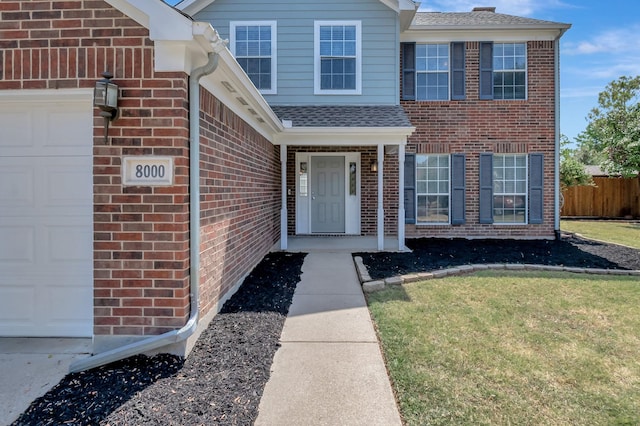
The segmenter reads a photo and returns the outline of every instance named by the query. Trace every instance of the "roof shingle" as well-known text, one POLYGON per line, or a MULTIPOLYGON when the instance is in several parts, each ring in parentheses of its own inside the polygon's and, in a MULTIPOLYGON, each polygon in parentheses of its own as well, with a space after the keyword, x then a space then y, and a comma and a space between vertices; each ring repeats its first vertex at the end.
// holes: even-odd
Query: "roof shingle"
POLYGON ((402 107, 397 105, 353 106, 306 106, 271 106, 273 110, 280 120, 291 120, 294 127, 413 127, 402 107))
POLYGON ((568 25, 568 24, 522 17, 492 12, 484 10, 479 11, 465 12, 417 12, 411 26, 455 27, 459 26, 474 27, 480 27, 485 26, 489 27, 502 26, 511 26, 516 25, 532 27, 563 27, 568 25))

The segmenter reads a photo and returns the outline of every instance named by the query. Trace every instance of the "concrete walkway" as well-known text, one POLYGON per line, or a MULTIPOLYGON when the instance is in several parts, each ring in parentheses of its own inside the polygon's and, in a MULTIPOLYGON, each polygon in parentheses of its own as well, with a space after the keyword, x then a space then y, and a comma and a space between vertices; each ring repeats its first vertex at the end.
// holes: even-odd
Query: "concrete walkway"
POLYGON ((351 254, 347 252, 313 252, 308 254, 303 265, 301 281, 298 285, 281 336, 281 346, 275 354, 271 377, 266 386, 260 405, 256 426, 317 425, 402 425, 373 326, 357 276, 351 254))

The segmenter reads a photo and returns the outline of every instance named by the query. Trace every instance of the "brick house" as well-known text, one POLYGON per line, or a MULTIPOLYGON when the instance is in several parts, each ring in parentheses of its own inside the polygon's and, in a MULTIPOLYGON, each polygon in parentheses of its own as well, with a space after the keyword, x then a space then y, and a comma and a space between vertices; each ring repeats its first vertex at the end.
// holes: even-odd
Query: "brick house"
POLYGON ((165 351, 184 354, 249 271, 272 249, 285 249, 300 236, 357 236, 371 238, 379 250, 391 236, 394 249, 403 249, 406 237, 553 238, 559 228, 557 172, 558 109, 558 41, 569 25, 499 14, 487 7, 456 14, 420 13, 410 0, 329 0, 302 4, 288 0, 185 0, 175 9, 158 0, 98 0, 38 1, 8 0, 0 3, 0 237, 0 336, 73 336, 93 338, 95 356, 74 368, 80 369, 140 352, 165 351), (110 124, 105 138, 105 120, 93 103, 93 89, 105 70, 119 87, 118 117, 110 124))

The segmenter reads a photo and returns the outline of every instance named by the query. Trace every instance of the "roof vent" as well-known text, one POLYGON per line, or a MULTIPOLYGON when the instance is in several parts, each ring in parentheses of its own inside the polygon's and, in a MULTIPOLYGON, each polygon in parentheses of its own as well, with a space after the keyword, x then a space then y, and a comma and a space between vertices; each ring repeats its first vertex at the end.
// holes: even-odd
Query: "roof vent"
POLYGON ((495 13, 496 7, 474 7, 472 11, 473 12, 488 12, 495 13))

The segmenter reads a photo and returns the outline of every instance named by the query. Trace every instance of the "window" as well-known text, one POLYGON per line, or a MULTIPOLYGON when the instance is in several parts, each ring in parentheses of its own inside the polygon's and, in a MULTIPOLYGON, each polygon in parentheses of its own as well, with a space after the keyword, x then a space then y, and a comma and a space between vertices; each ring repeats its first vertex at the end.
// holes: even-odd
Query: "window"
POLYGON ((462 100, 466 99, 465 90, 465 42, 455 42, 450 44, 428 44, 402 43, 402 100, 430 100, 444 101, 449 100, 462 100))
POLYGON ((527 207, 527 159, 526 155, 494 155, 493 162, 493 191, 494 223, 527 223, 526 217, 527 207))
POLYGON ((416 155, 416 184, 417 206, 417 223, 449 223, 450 168, 448 155, 416 155))
POLYGON ((361 94, 361 25, 359 21, 315 21, 315 59, 314 86, 315 94, 361 94))
POLYGON ((527 60, 526 43, 486 43, 482 42, 480 49, 480 99, 526 100, 527 60))
POLYGON ((416 46, 417 100, 449 100, 449 44, 418 44, 416 46))
POLYGON ((494 99, 526 99, 526 47, 524 43, 505 43, 501 44, 495 43, 493 49, 493 67, 494 71, 493 78, 493 88, 494 99))
POLYGON ((404 167, 404 180, 405 224, 442 224, 461 225, 466 223, 466 155, 461 153, 451 154, 420 154, 406 153, 404 167))
POLYGON ((277 61, 275 52, 276 44, 276 22, 270 21, 266 22, 231 22, 230 34, 231 42, 231 49, 236 59, 256 87, 264 94, 276 94, 276 67, 277 61))

